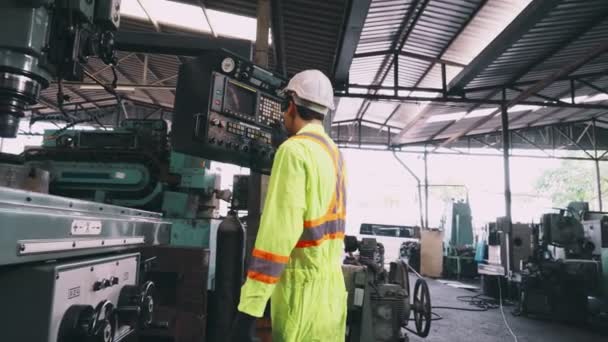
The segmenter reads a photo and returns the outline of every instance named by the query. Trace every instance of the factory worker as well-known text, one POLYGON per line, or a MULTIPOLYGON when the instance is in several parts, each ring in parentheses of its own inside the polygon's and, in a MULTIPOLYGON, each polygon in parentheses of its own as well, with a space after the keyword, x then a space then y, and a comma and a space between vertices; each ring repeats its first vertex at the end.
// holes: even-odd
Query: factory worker
POLYGON ((345 169, 342 157, 337 147, 324 130, 322 123, 329 111, 334 109, 333 88, 328 78, 319 70, 306 70, 295 75, 284 90, 286 97, 283 107, 284 125, 290 137, 278 149, 274 161, 257 239, 250 259, 246 282, 242 287, 238 313, 231 332, 231 341, 253 341, 255 318, 262 317, 267 301, 271 299, 272 342, 301 342, 308 341, 343 342, 345 338, 347 296, 341 266, 345 225, 345 169))

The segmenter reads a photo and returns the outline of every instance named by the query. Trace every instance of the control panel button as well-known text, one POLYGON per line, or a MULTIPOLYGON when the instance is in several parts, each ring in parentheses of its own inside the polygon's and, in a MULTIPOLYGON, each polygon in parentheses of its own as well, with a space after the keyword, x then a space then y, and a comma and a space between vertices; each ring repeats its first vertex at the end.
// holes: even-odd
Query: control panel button
POLYGON ((101 281, 96 281, 93 285, 93 291, 99 291, 103 289, 103 282, 101 281))

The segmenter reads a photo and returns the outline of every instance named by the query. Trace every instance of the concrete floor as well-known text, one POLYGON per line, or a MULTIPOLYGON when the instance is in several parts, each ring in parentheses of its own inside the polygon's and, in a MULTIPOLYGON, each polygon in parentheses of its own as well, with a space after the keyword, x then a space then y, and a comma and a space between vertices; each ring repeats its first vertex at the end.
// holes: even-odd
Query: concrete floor
MULTIPOLYGON (((431 331, 428 337, 424 339, 409 333, 410 342, 464 342, 515 341, 509 333, 504 323, 500 309, 495 309, 484 312, 471 312, 437 309, 435 312, 442 316, 442 320, 432 322, 431 331)), ((522 317, 515 317, 511 313, 515 307, 504 307, 505 316, 517 338, 519 342, 596 342, 608 342, 608 336, 592 332, 585 328, 566 325, 522 317)), ((432 306, 438 306, 473 307, 456 299, 457 296, 474 295, 478 293, 466 290, 453 288, 434 280, 427 280, 430 290, 432 306)), ((409 328, 414 329, 414 323, 410 321, 409 328)))

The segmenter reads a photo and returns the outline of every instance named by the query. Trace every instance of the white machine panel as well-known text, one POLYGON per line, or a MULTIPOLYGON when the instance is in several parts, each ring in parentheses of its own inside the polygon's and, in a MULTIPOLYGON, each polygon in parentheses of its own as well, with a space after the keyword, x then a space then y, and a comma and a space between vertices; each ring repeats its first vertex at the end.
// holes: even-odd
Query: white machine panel
POLYGON ((97 264, 93 263, 79 263, 65 265, 57 269, 53 298, 53 304, 49 342, 54 342, 59 330, 60 324, 65 313, 70 306, 83 304, 95 306, 104 300, 108 300, 117 305, 122 286, 137 284, 138 255, 132 255, 122 259, 105 262, 97 264), (97 287, 105 281, 109 281, 110 286, 99 288, 97 287))

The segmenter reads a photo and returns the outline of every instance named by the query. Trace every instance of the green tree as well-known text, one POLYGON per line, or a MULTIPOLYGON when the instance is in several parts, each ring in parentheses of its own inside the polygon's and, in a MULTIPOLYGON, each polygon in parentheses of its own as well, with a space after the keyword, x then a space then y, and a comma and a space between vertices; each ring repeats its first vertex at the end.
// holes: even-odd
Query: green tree
MULTIPOLYGON (((559 168, 546 170, 537 181, 535 187, 538 194, 544 196, 551 197, 554 207, 565 207, 569 202, 576 201, 584 201, 588 202, 592 208, 597 206, 596 172, 594 162, 588 161, 563 160, 559 168)), ((608 165, 600 164, 600 168, 603 203, 608 204, 605 199, 608 199, 608 165)))

